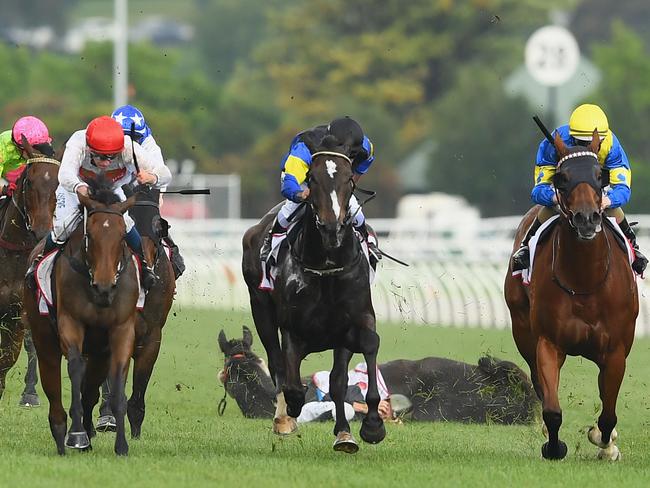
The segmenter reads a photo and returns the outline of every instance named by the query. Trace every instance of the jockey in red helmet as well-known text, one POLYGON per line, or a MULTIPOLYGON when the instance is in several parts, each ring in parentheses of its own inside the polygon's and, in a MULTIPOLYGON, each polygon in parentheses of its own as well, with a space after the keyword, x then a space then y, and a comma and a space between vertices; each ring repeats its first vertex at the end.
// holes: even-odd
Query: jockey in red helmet
MULTIPOLYGON (((151 185, 156 188, 166 186, 171 180, 171 173, 165 165, 158 163, 136 143, 132 143, 129 137, 124 135, 121 126, 109 116, 102 116, 91 120, 86 129, 75 132, 68 141, 59 172, 59 186, 56 192, 57 202, 54 217, 53 229, 46 239, 46 244, 41 256, 64 244, 82 219, 78 195, 88 195, 88 181, 101 175, 113 182, 113 190, 122 200, 126 199, 121 186, 129 182, 135 177, 139 183, 151 185), (134 163, 134 151, 140 170, 136 171, 134 163)), ((125 237, 126 242, 141 262, 141 281, 144 288, 148 290, 155 282, 156 278, 152 270, 147 264, 142 247, 141 239, 132 220, 126 212, 124 216, 127 233, 125 237)), ((28 273, 34 270, 33 264, 28 273)))

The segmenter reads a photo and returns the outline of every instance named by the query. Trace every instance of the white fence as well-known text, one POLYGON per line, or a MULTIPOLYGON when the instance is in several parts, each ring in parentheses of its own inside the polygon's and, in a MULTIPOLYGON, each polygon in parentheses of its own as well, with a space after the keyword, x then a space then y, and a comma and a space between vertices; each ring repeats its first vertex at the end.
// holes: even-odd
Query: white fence
MULTIPOLYGON (((502 290, 515 227, 520 217, 481 219, 470 239, 466 231, 459 233, 429 229, 424 221, 374 219, 372 224, 380 236, 380 246, 393 255, 410 263, 410 267, 406 268, 386 259, 382 261, 373 289, 373 301, 378 319, 387 321, 463 327, 504 328, 509 326, 510 321, 502 290)), ((225 220, 172 221, 172 233, 185 258, 188 270, 178 283, 178 299, 179 304, 219 309, 249 311, 248 294, 241 273, 241 238, 245 230, 256 222, 251 220, 225 220)), ((650 302, 644 280, 638 280, 641 306, 637 329, 637 335, 650 335, 650 302)), ((640 220, 639 242, 643 249, 650 251, 650 216, 632 216, 629 220, 640 220)))

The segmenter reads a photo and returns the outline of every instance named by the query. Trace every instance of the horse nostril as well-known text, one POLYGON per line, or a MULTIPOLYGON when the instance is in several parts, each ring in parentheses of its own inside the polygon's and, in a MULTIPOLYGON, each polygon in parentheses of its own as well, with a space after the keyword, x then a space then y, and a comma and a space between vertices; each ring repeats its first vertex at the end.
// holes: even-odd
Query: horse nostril
POLYGON ((574 221, 576 225, 581 225, 585 224, 587 220, 584 214, 582 213, 576 213, 574 216, 574 221))
POLYGON ((593 213, 590 220, 593 224, 598 225, 600 224, 602 219, 601 214, 597 212, 593 212, 593 213))

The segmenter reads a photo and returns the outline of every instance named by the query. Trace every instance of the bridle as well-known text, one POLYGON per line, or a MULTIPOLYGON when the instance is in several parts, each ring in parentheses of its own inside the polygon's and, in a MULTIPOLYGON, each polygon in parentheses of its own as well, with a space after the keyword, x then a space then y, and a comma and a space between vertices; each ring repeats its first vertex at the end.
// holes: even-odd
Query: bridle
MULTIPOLYGON (((29 180, 28 175, 29 169, 32 164, 38 163, 53 164, 60 167, 60 162, 52 158, 44 156, 39 156, 37 157, 29 158, 26 162, 24 169, 20 176, 20 192, 13 192, 11 196, 11 202, 21 217, 25 226, 25 230, 29 233, 33 235, 32 224, 31 218, 27 202, 27 194, 29 187, 29 180), (15 197, 19 194, 19 198, 15 197)), ((33 246, 14 246, 17 250, 29 249, 33 246)))
MULTIPOLYGON (((89 217, 96 214, 106 214, 117 215, 123 218, 123 214, 119 211, 108 208, 100 209, 91 209, 90 211, 84 206, 83 221, 83 238, 82 257, 85 268, 90 280, 91 286, 94 278, 92 268, 88 261, 88 253, 90 240, 90 236, 88 232, 87 225, 89 217)), ((114 277, 114 282, 117 283, 122 273, 127 267, 128 263, 129 253, 123 251, 116 273, 114 277)))

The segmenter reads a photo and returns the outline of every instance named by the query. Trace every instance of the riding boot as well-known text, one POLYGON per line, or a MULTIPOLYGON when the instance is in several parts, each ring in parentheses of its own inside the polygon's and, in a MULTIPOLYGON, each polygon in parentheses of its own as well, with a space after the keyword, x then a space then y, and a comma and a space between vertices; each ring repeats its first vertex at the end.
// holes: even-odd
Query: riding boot
POLYGON ((528 245, 529 241, 537 231, 541 225, 541 221, 536 217, 523 239, 519 248, 512 256, 512 271, 521 271, 528 268, 530 265, 530 253, 528 245))
POLYGON ((368 246, 368 250, 370 259, 370 263, 374 270, 378 261, 382 259, 382 254, 377 245, 376 236, 369 234, 367 226, 365 220, 364 220, 362 224, 355 228, 362 236, 366 242, 368 246))
POLYGON ((626 237, 630 242, 635 253, 635 258, 632 264, 632 269, 639 275, 643 275, 648 263, 648 259, 644 255, 639 249, 638 243, 636 241, 636 236, 633 230, 629 224, 626 218, 625 218, 618 224, 626 237))
POLYGON ((265 235, 263 243, 260 250, 260 260, 263 262, 267 262, 272 249, 272 239, 274 234, 279 234, 284 233, 288 230, 281 225, 276 217, 272 226, 269 232, 265 235))
POLYGON ((170 235, 167 235, 164 239, 165 243, 170 247, 171 253, 170 259, 174 273, 175 279, 176 280, 182 275, 186 268, 183 257, 180 253, 179 248, 172 239, 170 235))
POLYGON ((52 237, 50 232, 45 239, 45 243, 43 249, 34 259, 30 266, 26 272, 25 277, 27 285, 31 290, 35 289, 35 272, 38 265, 45 255, 46 255, 58 248, 62 247, 62 245, 55 242, 52 237))
POLYGON ((144 290, 147 291, 157 282, 158 278, 152 269, 147 263, 143 250, 141 238, 135 226, 125 235, 125 240, 133 253, 134 253, 140 262, 141 273, 140 274, 141 284, 144 290))

